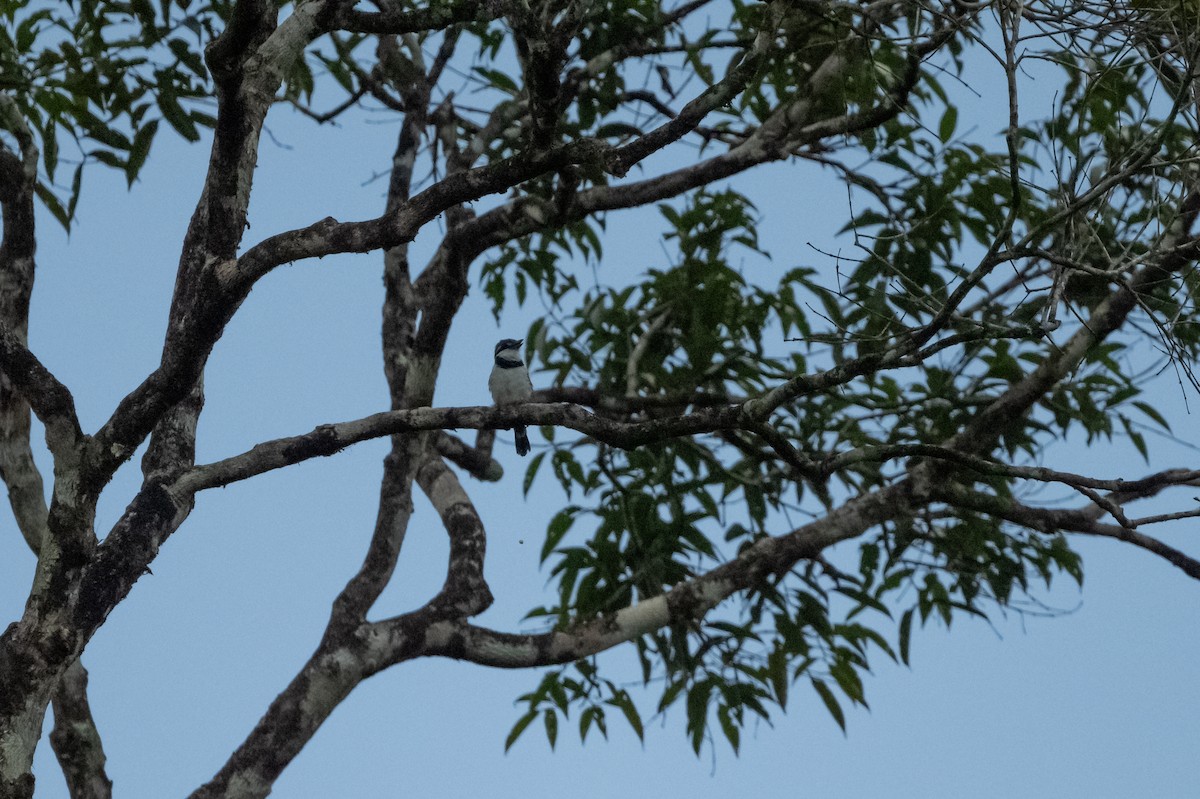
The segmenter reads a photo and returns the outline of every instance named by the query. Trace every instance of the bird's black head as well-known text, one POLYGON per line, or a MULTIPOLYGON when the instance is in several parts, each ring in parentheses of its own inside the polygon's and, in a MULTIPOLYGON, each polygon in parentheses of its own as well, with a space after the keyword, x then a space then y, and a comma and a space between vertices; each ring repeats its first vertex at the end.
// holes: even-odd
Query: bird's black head
POLYGON ((509 339, 502 339, 497 344, 494 353, 497 357, 502 351, 512 349, 518 349, 523 342, 523 340, 509 339))

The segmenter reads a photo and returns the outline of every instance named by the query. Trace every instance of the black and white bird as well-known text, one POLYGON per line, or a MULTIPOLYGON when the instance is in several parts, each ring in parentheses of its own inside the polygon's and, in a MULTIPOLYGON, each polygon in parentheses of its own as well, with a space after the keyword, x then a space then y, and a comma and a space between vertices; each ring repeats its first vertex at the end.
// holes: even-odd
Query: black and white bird
MULTIPOLYGON (((494 366, 489 377, 488 386, 494 402, 498 405, 511 404, 529 401, 533 390, 528 371, 521 358, 520 347, 524 340, 502 339, 496 345, 494 355, 494 366)), ((517 454, 524 457, 530 450, 530 445, 525 426, 519 425, 513 428, 515 436, 517 454)))

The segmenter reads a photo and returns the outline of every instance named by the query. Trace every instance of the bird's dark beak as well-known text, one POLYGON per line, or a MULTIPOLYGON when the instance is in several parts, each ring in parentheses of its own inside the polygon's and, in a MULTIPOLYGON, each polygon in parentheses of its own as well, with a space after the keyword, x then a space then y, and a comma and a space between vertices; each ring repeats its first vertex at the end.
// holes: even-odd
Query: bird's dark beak
POLYGON ((518 347, 522 345, 524 343, 524 339, 520 339, 522 340, 517 340, 516 346, 518 347))

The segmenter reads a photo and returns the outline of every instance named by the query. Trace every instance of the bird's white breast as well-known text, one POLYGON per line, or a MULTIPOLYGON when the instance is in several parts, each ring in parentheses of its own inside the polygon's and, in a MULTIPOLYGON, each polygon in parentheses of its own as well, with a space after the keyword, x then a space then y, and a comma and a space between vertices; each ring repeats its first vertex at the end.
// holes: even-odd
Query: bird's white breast
POLYGON ((532 390, 526 367, 506 368, 494 366, 489 379, 488 385, 493 399, 497 404, 514 403, 526 400, 530 397, 532 390))

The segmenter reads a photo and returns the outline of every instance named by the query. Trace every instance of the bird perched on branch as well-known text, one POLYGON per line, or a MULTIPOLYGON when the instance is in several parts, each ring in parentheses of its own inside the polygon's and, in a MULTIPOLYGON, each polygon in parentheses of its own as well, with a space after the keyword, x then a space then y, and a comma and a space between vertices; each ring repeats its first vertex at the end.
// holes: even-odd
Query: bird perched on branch
MULTIPOLYGON (((494 355, 494 366, 489 377, 488 386, 494 402, 498 405, 510 404, 528 401, 532 393, 532 385, 527 368, 523 362, 519 348, 524 340, 502 339, 496 345, 494 355)), ((516 450, 518 455, 525 456, 531 449, 525 426, 518 425, 513 428, 516 441, 516 450)))

